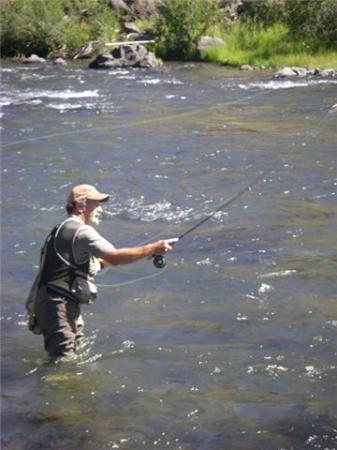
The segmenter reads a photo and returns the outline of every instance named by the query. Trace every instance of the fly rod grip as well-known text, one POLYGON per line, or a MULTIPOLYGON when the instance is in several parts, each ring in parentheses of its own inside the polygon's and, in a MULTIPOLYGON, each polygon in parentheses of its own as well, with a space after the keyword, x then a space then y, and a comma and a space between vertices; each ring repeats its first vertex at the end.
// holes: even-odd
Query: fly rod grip
POLYGON ((161 269, 165 267, 167 263, 165 257, 161 255, 155 255, 157 256, 153 256, 153 263, 156 268, 161 269))

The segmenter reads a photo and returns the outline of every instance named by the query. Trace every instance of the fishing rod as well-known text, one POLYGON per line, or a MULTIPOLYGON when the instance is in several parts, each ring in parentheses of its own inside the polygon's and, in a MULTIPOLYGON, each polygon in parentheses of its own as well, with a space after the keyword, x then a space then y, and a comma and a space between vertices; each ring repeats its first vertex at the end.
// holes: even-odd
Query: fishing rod
MULTIPOLYGON (((229 206, 248 191, 250 191, 252 187, 266 175, 271 169, 271 167, 261 173, 242 189, 218 207, 211 213, 181 234, 178 238, 178 242, 179 241, 192 232, 198 228, 206 222, 215 216, 218 212, 223 210, 229 206)), ((167 263, 165 257, 162 255, 157 255, 153 257, 153 263, 156 268, 161 269, 165 267, 167 263)))

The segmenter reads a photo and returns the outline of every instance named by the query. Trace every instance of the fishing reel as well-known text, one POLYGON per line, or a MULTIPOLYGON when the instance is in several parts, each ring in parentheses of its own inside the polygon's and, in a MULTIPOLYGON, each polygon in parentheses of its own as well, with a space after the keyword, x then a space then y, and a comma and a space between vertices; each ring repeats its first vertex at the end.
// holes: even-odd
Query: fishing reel
POLYGON ((153 263, 156 268, 161 269, 165 267, 167 263, 165 257, 161 255, 157 255, 153 257, 153 263))

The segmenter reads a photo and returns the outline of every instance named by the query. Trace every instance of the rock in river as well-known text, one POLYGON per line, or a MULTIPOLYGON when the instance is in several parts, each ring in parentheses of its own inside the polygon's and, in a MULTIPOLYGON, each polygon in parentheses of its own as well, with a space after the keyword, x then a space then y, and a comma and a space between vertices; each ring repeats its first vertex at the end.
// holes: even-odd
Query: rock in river
POLYGON ((104 53, 100 54, 89 64, 89 68, 98 69, 107 69, 123 67, 139 67, 146 68, 157 67, 161 65, 161 61, 157 59, 153 53, 148 51, 143 45, 137 44, 122 44, 114 49, 111 53, 104 53))

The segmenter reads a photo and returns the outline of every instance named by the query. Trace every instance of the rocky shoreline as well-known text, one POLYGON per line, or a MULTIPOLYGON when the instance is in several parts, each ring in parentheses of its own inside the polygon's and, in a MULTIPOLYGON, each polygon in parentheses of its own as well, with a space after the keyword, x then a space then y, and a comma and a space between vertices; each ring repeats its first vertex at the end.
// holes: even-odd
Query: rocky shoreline
MULTIPOLYGON (((110 69, 130 67, 147 68, 153 68, 162 66, 162 61, 156 57, 154 53, 147 50, 145 46, 136 42, 130 43, 125 42, 118 45, 113 45, 113 50, 109 51, 105 49, 97 54, 92 43, 88 43, 83 47, 72 57, 70 61, 81 59, 91 59, 87 67, 91 69, 110 69)), ((33 54, 28 57, 18 58, 14 59, 25 64, 47 64, 49 63, 63 65, 67 65, 69 60, 66 58, 59 55, 51 55, 46 58, 42 58, 37 55, 33 54)))
MULTIPOLYGON (((275 79, 284 79, 297 77, 300 78, 310 77, 333 78, 337 78, 337 70, 333 68, 328 68, 322 69, 318 68, 310 69, 304 67, 290 66, 291 67, 286 66, 276 71, 273 77, 275 79)), ((255 68, 249 65, 244 65, 240 67, 240 70, 249 71, 259 70, 263 70, 263 68, 255 68)))
MULTIPOLYGON (((145 46, 135 41, 131 43, 126 42, 115 44, 110 44, 114 47, 112 51, 105 50, 97 52, 92 42, 83 47, 73 56, 72 60, 83 59, 91 59, 87 67, 91 69, 111 69, 131 67, 142 68, 156 68, 162 66, 163 62, 156 57, 154 53, 147 50, 145 46), (92 56, 96 53, 97 56, 92 56)), ((326 68, 322 69, 318 68, 310 69, 303 67, 292 66, 290 67, 284 67, 276 71, 273 77, 275 79, 302 78, 312 77, 331 78, 337 78, 337 70, 333 68, 326 68)), ((51 55, 46 59, 33 54, 28 57, 14 59, 26 64, 47 64, 49 63, 61 65, 67 65, 67 59, 57 55, 51 55)), ((260 67, 256 68, 249 65, 242 65, 239 69, 244 71, 265 70, 260 67)), ((199 49, 201 57, 205 49, 205 36, 201 41, 199 49)), ((212 45, 213 43, 207 40, 207 44, 212 45)), ((220 45, 219 41, 216 45, 220 45)))

